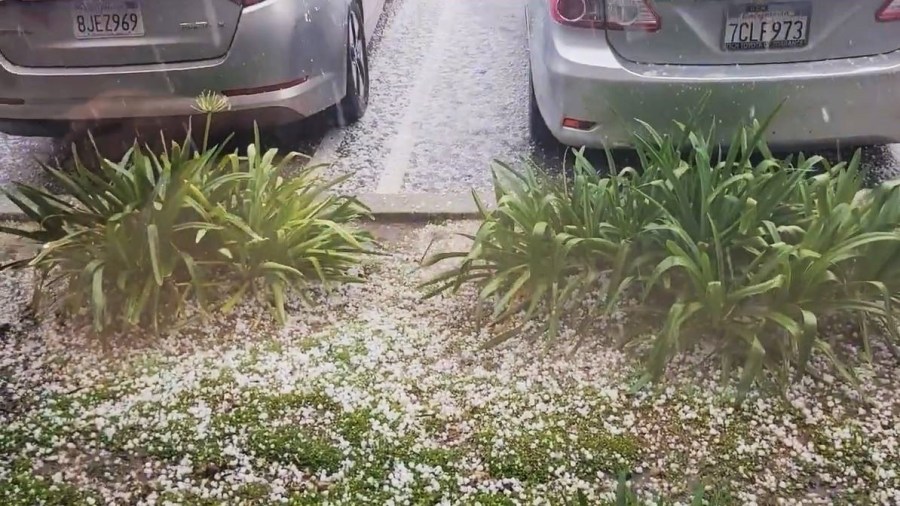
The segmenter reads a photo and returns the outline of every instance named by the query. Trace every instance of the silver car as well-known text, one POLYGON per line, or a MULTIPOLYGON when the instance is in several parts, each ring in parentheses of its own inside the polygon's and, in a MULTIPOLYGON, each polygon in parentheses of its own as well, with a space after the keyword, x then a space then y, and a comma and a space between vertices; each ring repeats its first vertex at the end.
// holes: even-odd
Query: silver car
POLYGON ((688 121, 705 102, 700 121, 719 123, 717 141, 727 142, 735 125, 752 116, 763 118, 784 102, 767 135, 773 146, 865 145, 900 141, 900 0, 527 0, 527 28, 532 81, 531 130, 537 142, 557 139, 566 145, 598 147, 628 147, 635 118, 646 121, 656 128, 671 130, 672 120, 688 121))
POLYGON ((333 107, 340 122, 353 123, 365 113, 369 95, 369 83, 366 35, 371 34, 385 0, 0 0, 0 130, 15 135, 60 136, 74 127, 106 122, 152 122, 191 115, 195 97, 205 90, 219 91, 231 99, 231 123, 243 120, 272 124, 289 123, 333 107))

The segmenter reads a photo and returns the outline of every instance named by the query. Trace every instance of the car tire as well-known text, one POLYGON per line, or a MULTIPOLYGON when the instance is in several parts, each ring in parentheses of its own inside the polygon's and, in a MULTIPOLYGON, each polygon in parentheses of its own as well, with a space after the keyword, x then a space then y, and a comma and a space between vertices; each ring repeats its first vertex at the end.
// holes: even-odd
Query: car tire
POLYGON ((347 48, 346 67, 347 77, 346 96, 336 105, 335 118, 339 126, 344 126, 355 123, 364 115, 368 105, 369 97, 369 82, 368 49, 365 33, 365 27, 362 9, 359 2, 354 0, 349 11, 347 21, 347 48))
POLYGON ((842 148, 835 162, 843 161, 849 163, 857 149, 861 151, 860 169, 862 173, 866 187, 875 187, 887 181, 897 179, 900 175, 900 168, 897 163, 897 157, 889 145, 878 144, 870 145, 856 145, 842 148))
POLYGON ((530 77, 529 82, 530 105, 529 108, 529 134, 537 155, 549 161, 559 160, 563 156, 564 150, 564 146, 555 137, 547 125, 538 105, 533 83, 533 81, 530 77))

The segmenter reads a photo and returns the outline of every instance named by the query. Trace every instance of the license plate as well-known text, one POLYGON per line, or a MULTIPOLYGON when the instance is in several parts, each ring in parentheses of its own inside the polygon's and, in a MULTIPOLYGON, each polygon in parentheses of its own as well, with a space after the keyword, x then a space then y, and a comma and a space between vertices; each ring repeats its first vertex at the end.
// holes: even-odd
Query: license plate
POLYGON ((726 20, 723 43, 725 50, 734 51, 797 48, 806 46, 808 42, 811 7, 809 3, 802 2, 754 4, 733 5, 729 8, 726 20))
POLYGON ((72 13, 74 35, 76 39, 87 39, 129 37, 139 37, 145 35, 140 3, 136 0, 78 0, 73 4, 72 13))

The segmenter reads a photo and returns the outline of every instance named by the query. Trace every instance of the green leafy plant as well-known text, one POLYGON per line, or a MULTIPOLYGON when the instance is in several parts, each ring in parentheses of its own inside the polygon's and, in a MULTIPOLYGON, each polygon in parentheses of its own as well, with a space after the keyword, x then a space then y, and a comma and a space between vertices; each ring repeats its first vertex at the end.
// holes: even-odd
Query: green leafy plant
MULTIPOLYGON (((463 259, 460 268, 442 274, 428 283, 430 296, 451 288, 458 288, 464 281, 481 283, 480 297, 484 299, 494 298, 494 322, 503 323, 524 309, 527 320, 543 309, 549 310, 549 318, 539 331, 556 335, 566 301, 590 288, 600 272, 587 272, 595 262, 591 258, 593 252, 615 256, 616 245, 602 236, 585 237, 574 234, 567 226, 568 217, 564 207, 570 203, 559 186, 535 170, 520 173, 499 162, 493 170, 499 205, 496 211, 489 212, 478 202, 484 222, 474 237, 475 244, 470 252, 455 252, 441 253, 429 259, 429 264, 452 258, 463 259)), ((495 345, 514 335, 522 326, 514 326, 510 331, 497 337, 495 345)))
MULTIPOLYGON (((712 130, 705 134, 680 124, 678 136, 660 134, 648 125, 634 138, 642 170, 611 168, 609 175, 599 175, 581 153, 576 151, 573 178, 555 181, 530 164, 521 172, 499 162, 493 169, 498 206, 490 212, 479 202, 483 222, 469 251, 440 253, 427 260, 428 265, 455 257, 460 264, 426 283, 427 297, 471 282, 480 285, 479 298, 494 303, 494 324, 501 328, 487 347, 520 335, 528 323, 539 318, 538 333, 556 339, 562 318, 584 313, 586 295, 596 295, 597 303, 587 310, 581 325, 618 308, 632 313, 632 321, 651 322, 652 333, 632 333, 629 344, 643 351, 649 379, 659 379, 676 355, 701 343, 711 343, 727 378, 736 363, 744 366, 738 388, 742 396, 766 369, 785 382, 793 370, 796 377, 806 372, 813 354, 821 356, 850 381, 853 375, 818 329, 825 318, 856 319, 865 330, 874 321, 889 329, 885 342, 894 350, 898 339, 894 315, 898 292, 900 195, 895 184, 864 190, 858 154, 849 163, 830 166, 822 157, 776 159, 764 142, 767 120, 736 131, 727 150, 715 150, 712 130), (622 308, 619 303, 626 293, 639 298, 639 306, 622 308)), ((869 350, 869 332, 864 332, 864 347, 869 350)))
POLYGON ((281 323, 285 321, 284 292, 288 286, 298 286, 312 282, 361 282, 359 277, 348 275, 348 271, 359 262, 361 253, 371 253, 371 235, 347 225, 368 216, 368 210, 354 198, 330 193, 346 176, 324 182, 318 175, 320 166, 301 170, 289 180, 284 179, 286 168, 297 155, 291 154, 276 163, 277 151, 273 149, 263 153, 257 136, 257 143, 248 147, 246 156, 230 155, 220 178, 234 177, 233 184, 221 186, 221 180, 213 180, 214 194, 224 187, 223 195, 216 194, 210 219, 223 225, 213 236, 222 243, 219 252, 229 260, 236 289, 224 305, 231 308, 260 279, 271 294, 276 317, 281 323))
MULTIPOLYGON (((636 490, 633 483, 629 481, 627 473, 619 473, 616 483, 614 499, 603 503, 612 506, 666 506, 670 504, 689 504, 693 506, 701 506, 705 505, 714 506, 730 504, 734 503, 728 491, 722 488, 705 487, 702 483, 696 484, 689 488, 691 492, 689 503, 677 502, 670 499, 658 498, 654 500, 642 500, 636 490)), ((565 501, 566 506, 587 506, 591 503, 586 494, 581 490, 577 490, 572 497, 565 501)))
POLYGON ((227 311, 261 283, 268 290, 276 318, 285 321, 284 292, 290 286, 305 289, 311 283, 360 281, 346 273, 368 251, 372 237, 352 226, 352 222, 367 217, 367 210, 353 198, 328 194, 342 179, 324 181, 318 176, 319 167, 302 168, 291 180, 285 180, 287 164, 297 156, 293 153, 277 162, 277 150, 262 150, 258 134, 244 154, 223 152, 220 146, 206 146, 213 113, 228 108, 226 99, 207 94, 198 99, 198 108, 208 114, 203 146, 192 148, 190 132, 183 144, 173 143, 161 155, 135 144, 118 163, 103 158, 98 151, 99 167, 87 168, 76 154, 73 173, 45 165, 43 169, 68 193, 65 197, 18 182, 6 194, 32 222, 24 227, 2 227, 1 231, 44 243, 38 255, 3 267, 34 267, 48 285, 63 284, 59 301, 71 311, 90 310, 95 329, 149 324, 158 329, 161 314, 177 319, 188 299, 194 298, 204 307, 213 300, 227 311))
MULTIPOLYGON (((625 473, 620 473, 617 480, 614 504, 616 506, 638 506, 644 504, 653 504, 661 506, 670 504, 670 502, 661 498, 654 501, 642 501, 632 485, 629 481, 625 473)), ((691 487, 690 506, 701 506, 705 505, 714 506, 728 504, 732 503, 729 494, 723 489, 709 489, 701 483, 691 487)), ((580 497, 584 497, 582 493, 580 497)))
POLYGON ((193 197, 200 176, 220 153, 215 149, 196 155, 174 143, 170 152, 159 155, 135 147, 130 150, 120 162, 104 161, 96 173, 86 168, 76 154, 74 175, 48 166, 42 168, 68 192, 68 199, 24 184, 15 184, 13 192, 5 193, 37 226, 37 230, 6 228, 2 231, 41 241, 45 245, 34 258, 13 265, 35 267, 51 285, 61 281, 66 286, 61 299, 72 312, 86 306, 91 309, 95 328, 102 329, 118 317, 126 324, 137 325, 147 316, 154 324, 158 323, 157 315, 171 311, 178 312, 190 288, 189 280, 195 264, 192 258, 205 256, 203 252, 187 247, 190 243, 184 236, 191 228, 208 229, 216 225, 198 221, 196 211, 202 207, 193 197))

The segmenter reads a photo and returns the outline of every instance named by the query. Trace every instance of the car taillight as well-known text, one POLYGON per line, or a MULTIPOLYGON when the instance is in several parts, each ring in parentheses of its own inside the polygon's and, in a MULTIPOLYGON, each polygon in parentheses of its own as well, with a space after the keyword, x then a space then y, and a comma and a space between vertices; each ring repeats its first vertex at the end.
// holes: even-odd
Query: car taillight
POLYGON ((265 0, 231 0, 232 2, 237 4, 243 7, 246 7, 254 5, 262 2, 265 0))
POLYGON ((661 24, 659 16, 651 5, 650 0, 606 0, 606 7, 607 29, 637 30, 653 32, 659 30, 661 24))
POLYGON ((882 8, 877 12, 876 19, 883 22, 900 21, 900 0, 888 0, 882 8))
POLYGON ((636 30, 653 32, 660 29, 660 18, 652 6, 650 0, 598 0, 551 0, 551 13, 554 20, 564 25, 589 28, 601 28, 613 30, 636 30))
POLYGON ((569 26, 573 26, 585 28, 605 28, 604 15, 604 6, 602 0, 550 0, 551 6, 551 16, 557 22, 569 26))

